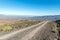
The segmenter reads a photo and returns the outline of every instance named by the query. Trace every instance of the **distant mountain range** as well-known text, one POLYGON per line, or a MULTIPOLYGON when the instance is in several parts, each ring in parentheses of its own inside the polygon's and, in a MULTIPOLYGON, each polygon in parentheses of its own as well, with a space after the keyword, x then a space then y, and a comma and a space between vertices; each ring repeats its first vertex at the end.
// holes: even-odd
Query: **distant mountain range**
POLYGON ((48 16, 18 16, 14 15, 16 16, 6 15, 0 15, 0 18, 21 18, 26 19, 37 20, 60 20, 60 15, 56 15, 50 16, 52 15, 48 16))
POLYGON ((32 20, 60 20, 60 15, 56 15, 52 16, 39 16, 31 17, 32 20))

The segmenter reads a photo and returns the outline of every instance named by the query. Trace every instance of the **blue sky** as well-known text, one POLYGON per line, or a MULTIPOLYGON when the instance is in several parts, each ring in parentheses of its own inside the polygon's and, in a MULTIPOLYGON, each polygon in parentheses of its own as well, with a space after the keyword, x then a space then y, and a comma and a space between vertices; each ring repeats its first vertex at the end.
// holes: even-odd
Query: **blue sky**
POLYGON ((9 15, 24 15, 37 16, 50 15, 60 15, 60 1, 58 0, 0 0, 0 14, 9 15))

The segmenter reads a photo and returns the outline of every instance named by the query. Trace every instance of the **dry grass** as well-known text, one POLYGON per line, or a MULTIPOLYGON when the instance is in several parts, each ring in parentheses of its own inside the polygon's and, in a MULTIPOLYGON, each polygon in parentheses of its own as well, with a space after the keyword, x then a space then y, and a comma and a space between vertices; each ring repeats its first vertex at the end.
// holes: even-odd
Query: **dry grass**
POLYGON ((0 31, 12 31, 13 30, 22 28, 27 27, 31 25, 33 25, 39 23, 41 21, 31 20, 23 20, 25 21, 20 21, 11 23, 5 24, 0 27, 0 31))
POLYGON ((0 26, 6 24, 16 22, 24 19, 20 19, 12 18, 3 18, 1 19, 0 20, 0 26))

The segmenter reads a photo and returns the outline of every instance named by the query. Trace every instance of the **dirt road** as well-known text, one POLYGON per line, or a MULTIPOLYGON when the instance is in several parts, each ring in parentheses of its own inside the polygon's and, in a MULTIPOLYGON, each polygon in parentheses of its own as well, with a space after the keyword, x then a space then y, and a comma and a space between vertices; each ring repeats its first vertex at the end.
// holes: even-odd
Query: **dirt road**
MULTIPOLYGON (((35 34, 40 30, 41 31, 45 25, 47 25, 49 21, 44 21, 44 22, 39 23, 35 25, 32 25, 32 26, 20 30, 22 30, 14 31, 14 32, 7 34, 0 37, 0 40, 35 40, 35 39, 32 38, 35 36, 35 34)), ((36 40, 38 40, 36 39, 36 40)), ((39 35, 38 35, 39 36, 39 35)))

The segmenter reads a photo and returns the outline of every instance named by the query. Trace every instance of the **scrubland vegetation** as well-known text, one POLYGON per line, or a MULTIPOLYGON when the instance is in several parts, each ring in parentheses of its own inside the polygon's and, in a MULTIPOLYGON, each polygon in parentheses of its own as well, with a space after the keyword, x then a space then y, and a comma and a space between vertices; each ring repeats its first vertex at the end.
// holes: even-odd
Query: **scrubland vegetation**
POLYGON ((23 28, 28 27, 28 26, 36 24, 40 22, 41 21, 31 20, 23 20, 25 21, 20 21, 12 23, 5 24, 1 26, 0 27, 0 31, 6 31, 4 32, 9 31, 10 31, 23 28))
POLYGON ((58 40, 60 40, 60 20, 56 20, 55 22, 57 23, 57 27, 58 29, 57 28, 58 32, 58 40))
POLYGON ((52 31, 51 32, 55 34, 56 38, 55 36, 55 40, 60 40, 60 20, 57 20, 51 23, 51 24, 55 25, 54 26, 52 31))
POLYGON ((54 40, 57 40, 58 38, 58 29, 57 31, 58 27, 57 29, 57 24, 54 20, 51 24, 53 25, 52 29, 53 28, 51 32, 53 33, 55 37, 54 40))

